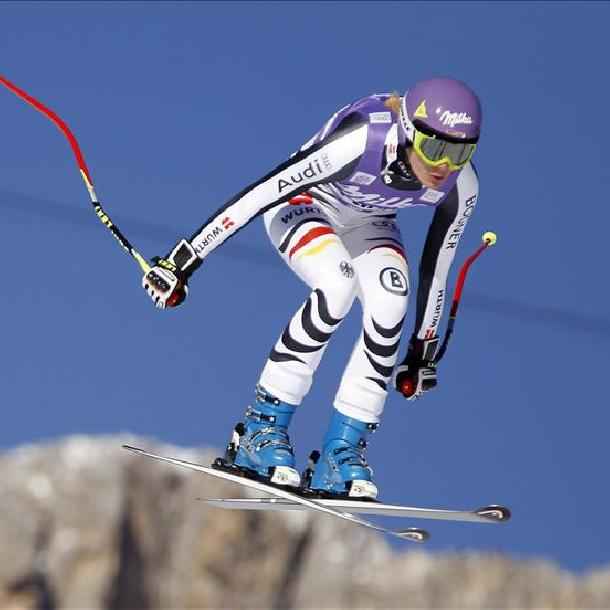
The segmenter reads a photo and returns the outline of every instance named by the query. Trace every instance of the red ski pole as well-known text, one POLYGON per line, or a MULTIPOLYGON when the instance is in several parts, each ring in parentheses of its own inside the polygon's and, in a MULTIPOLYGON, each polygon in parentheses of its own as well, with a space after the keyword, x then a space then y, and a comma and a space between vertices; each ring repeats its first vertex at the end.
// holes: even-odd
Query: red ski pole
MULTIPOLYGON (((434 360, 435 365, 441 360, 446 352, 449 341, 452 335, 466 277, 471 266, 478 257, 489 247, 495 244, 497 240, 497 236, 494 232, 488 231, 482 237, 483 244, 470 256, 469 256, 460 269, 455 289, 447 327, 443 341, 437 355, 434 360)), ((406 397, 412 396, 415 391, 414 383, 409 379, 405 379, 400 386, 401 392, 406 397)))
POLYGON ((39 101, 4 77, 0 74, 0 83, 21 99, 25 101, 55 124, 68 140, 73 152, 83 180, 87 188, 96 214, 104 226, 109 229, 119 243, 138 263, 144 273, 150 271, 150 266, 146 260, 131 244, 119 229, 112 221, 99 202, 93 186, 92 178, 77 140, 65 122, 53 111, 45 106, 39 101))

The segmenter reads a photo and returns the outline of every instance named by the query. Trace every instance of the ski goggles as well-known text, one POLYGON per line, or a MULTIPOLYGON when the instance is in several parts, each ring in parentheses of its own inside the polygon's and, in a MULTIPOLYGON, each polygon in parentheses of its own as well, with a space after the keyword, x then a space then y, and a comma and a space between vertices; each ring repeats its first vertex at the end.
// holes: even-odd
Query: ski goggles
POLYGON ((432 166, 438 166, 443 164, 447 164, 450 170, 455 171, 461 169, 471 158, 477 146, 476 142, 465 142, 457 140, 453 141, 442 139, 434 135, 427 134, 421 131, 416 128, 414 132, 413 148, 418 155, 423 161, 432 166))

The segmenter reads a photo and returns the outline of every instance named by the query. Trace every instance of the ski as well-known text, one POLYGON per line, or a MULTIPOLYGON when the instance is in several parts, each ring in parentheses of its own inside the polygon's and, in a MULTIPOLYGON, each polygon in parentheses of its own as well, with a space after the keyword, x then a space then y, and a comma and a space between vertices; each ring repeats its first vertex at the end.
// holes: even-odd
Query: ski
MULTIPOLYGON (((475 510, 456 510, 410 507, 406 506, 385 504, 375 501, 366 501, 335 499, 316 499, 317 504, 343 512, 347 511, 351 514, 364 514, 405 518, 424 519, 485 523, 503 523, 509 520, 511 516, 510 509, 497 505, 492 505, 475 510)), ((249 498, 245 499, 219 498, 199 498, 208 505, 226 509, 243 510, 278 510, 283 511, 308 510, 303 504, 281 498, 249 498)))
POLYGON ((123 448, 133 453, 178 466, 237 483, 241 485, 273 496, 284 501, 291 502, 306 508, 330 515, 367 528, 405 540, 421 543, 426 541, 429 537, 429 532, 419 528, 409 528, 402 530, 396 530, 378 525, 364 519, 358 518, 351 514, 326 505, 319 500, 312 500, 298 495, 290 491, 221 470, 216 469, 180 459, 163 456, 128 445, 123 445, 123 448))

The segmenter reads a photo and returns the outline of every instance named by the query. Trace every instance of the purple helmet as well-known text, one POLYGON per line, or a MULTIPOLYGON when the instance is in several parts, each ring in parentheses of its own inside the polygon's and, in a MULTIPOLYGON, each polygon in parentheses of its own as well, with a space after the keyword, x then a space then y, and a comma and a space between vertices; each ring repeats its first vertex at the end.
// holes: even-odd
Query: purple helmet
POLYGON ((479 139, 482 116, 480 101, 475 93, 463 82, 449 78, 435 78, 419 82, 405 93, 401 104, 400 121, 404 134, 408 140, 413 141, 415 128, 431 135, 475 142, 479 139))

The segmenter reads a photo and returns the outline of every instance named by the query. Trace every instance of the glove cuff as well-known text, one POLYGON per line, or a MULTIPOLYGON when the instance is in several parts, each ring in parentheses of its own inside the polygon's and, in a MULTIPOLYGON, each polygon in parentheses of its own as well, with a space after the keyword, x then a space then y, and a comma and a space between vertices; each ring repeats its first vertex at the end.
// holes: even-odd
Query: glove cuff
POLYGON ((192 246, 186 239, 181 239, 174 247, 166 259, 174 265, 179 275, 186 280, 190 277, 195 270, 201 265, 201 261, 192 246))
POLYGON ((433 362, 437 354, 439 346, 439 337, 437 336, 427 339, 420 339, 414 334, 411 338, 408 351, 407 359, 412 360, 426 362, 433 362))

